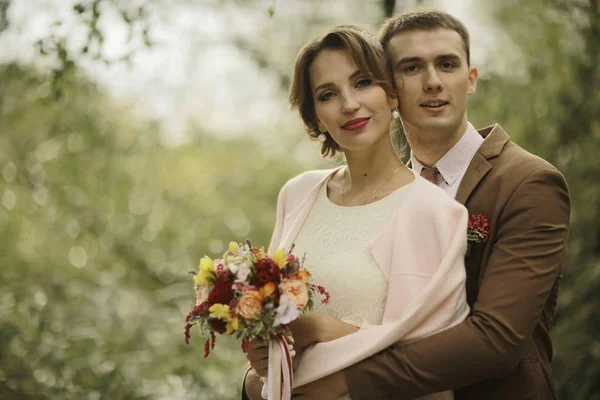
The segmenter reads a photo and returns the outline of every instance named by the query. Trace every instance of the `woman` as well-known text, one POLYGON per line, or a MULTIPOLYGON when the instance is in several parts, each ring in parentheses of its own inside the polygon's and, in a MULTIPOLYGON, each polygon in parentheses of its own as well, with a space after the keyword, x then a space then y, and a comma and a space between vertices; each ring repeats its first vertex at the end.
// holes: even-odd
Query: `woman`
MULTIPOLYGON (((321 154, 328 158, 342 152, 347 165, 330 170, 308 171, 288 181, 279 194, 277 221, 270 248, 293 248, 296 254, 306 254, 306 262, 316 282, 326 287, 332 295, 329 304, 304 315, 291 325, 296 356, 295 383, 300 393, 310 393, 312 387, 334 376, 342 383, 326 392, 320 390, 319 399, 336 398, 344 394, 343 369, 400 340, 412 340, 450 327, 464 319, 468 313, 464 288, 464 256, 466 248, 466 209, 433 185, 413 173, 397 156, 391 140, 390 127, 393 118, 398 118, 396 108, 398 104, 385 54, 381 46, 367 34, 353 27, 341 26, 306 44, 297 56, 290 94, 291 107, 298 109, 311 138, 321 141, 321 154)), ((260 398, 260 376, 266 376, 267 352, 264 342, 252 342, 248 357, 251 367, 244 382, 249 398, 260 398)))

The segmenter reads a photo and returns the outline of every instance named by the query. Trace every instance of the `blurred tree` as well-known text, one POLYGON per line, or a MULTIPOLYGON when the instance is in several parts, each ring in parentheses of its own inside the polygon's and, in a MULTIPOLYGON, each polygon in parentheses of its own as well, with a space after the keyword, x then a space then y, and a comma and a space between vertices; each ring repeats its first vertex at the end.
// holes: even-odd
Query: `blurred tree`
POLYGON ((8 9, 10 2, 10 0, 0 0, 0 33, 6 29, 8 25, 8 20, 7 15, 8 9))
POLYGON ((209 360, 201 360, 202 340, 195 331, 189 347, 183 341, 184 318, 192 305, 192 281, 188 274, 202 254, 218 255, 224 251, 226 241, 250 238, 257 244, 267 245, 273 227, 276 194, 283 182, 302 168, 292 158, 272 155, 267 144, 242 139, 232 142, 201 138, 191 144, 173 149, 159 145, 160 124, 141 120, 125 107, 114 102, 73 70, 59 82, 63 95, 57 102, 51 94, 52 77, 11 65, 0 67, 0 225, 2 280, 0 287, 0 399, 78 398, 129 399, 154 398, 236 398, 239 387, 230 383, 240 379, 244 362, 238 344, 225 337, 209 360))
POLYGON ((570 188, 572 203, 572 213, 568 257, 565 264, 564 278, 553 335, 555 348, 554 371, 561 398, 572 400, 600 399, 600 315, 597 311, 600 301, 597 294, 600 290, 600 222, 600 165, 597 160, 600 144, 600 3, 596 0, 531 0, 524 2, 514 0, 494 3, 480 2, 481 6, 492 13, 512 42, 504 48, 500 43, 489 62, 500 72, 485 76, 470 106, 470 118, 481 126, 497 121, 507 128, 515 141, 534 153, 549 161, 564 173, 570 188))

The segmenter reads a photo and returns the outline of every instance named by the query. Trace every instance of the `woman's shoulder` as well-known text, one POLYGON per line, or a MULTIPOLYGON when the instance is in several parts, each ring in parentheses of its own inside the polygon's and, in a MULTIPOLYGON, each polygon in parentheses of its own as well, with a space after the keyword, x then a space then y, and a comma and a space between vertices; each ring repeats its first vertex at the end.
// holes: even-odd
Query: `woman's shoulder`
POLYGON ((413 186, 407 199, 413 212, 421 213, 421 215, 430 215, 435 216, 444 213, 459 213, 466 212, 465 206, 461 204, 449 195, 442 189, 437 186, 432 184, 423 178, 416 176, 413 186))
POLYGON ((285 190, 289 192, 305 192, 314 188, 321 182, 339 168, 333 168, 329 169, 314 170, 306 171, 288 180, 283 186, 282 191, 285 190))

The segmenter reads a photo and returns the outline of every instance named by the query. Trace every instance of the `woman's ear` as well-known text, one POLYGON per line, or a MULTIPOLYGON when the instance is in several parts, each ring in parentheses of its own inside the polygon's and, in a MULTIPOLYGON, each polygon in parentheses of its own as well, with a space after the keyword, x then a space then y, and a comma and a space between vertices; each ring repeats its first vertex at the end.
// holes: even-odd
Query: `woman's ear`
POLYGON ((327 129, 317 118, 316 122, 319 132, 323 133, 328 131, 327 130, 327 129))

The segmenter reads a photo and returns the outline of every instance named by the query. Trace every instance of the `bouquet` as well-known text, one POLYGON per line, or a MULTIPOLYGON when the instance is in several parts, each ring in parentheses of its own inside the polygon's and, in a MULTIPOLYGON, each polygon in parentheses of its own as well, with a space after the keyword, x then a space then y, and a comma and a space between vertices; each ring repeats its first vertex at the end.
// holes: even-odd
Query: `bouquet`
POLYGON ((195 284, 195 296, 194 309, 186 316, 185 336, 186 344, 190 341, 190 329, 195 325, 199 325, 200 329, 207 337, 204 346, 204 358, 208 357, 216 342, 216 334, 234 335, 242 341, 242 351, 247 352, 249 341, 259 338, 269 341, 269 399, 282 396, 278 388, 281 377, 280 366, 283 373, 283 387, 284 397, 288 397, 286 390, 291 394, 291 360, 283 335, 289 328, 289 324, 305 312, 311 310, 317 295, 323 303, 329 302, 329 293, 321 286, 314 284, 310 272, 304 267, 304 258, 300 261, 292 252, 293 248, 287 253, 282 249, 277 249, 270 257, 262 249, 254 248, 248 239, 245 244, 230 242, 228 251, 219 259, 212 259, 207 256, 201 258, 198 272, 192 271, 195 284))

